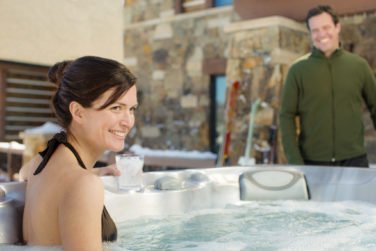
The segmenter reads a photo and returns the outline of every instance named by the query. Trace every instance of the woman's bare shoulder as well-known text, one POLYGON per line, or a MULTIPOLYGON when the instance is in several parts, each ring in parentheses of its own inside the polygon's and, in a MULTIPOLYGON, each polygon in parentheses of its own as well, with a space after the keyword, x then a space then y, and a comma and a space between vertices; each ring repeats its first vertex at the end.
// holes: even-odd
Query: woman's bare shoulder
POLYGON ((84 191, 87 190, 92 191, 96 191, 98 192, 103 190, 104 189, 102 180, 96 175, 90 171, 89 171, 85 169, 81 169, 80 172, 76 172, 76 177, 72 180, 71 187, 72 189, 76 188, 84 191))
POLYGON ((98 176, 87 170, 82 169, 76 173, 70 179, 68 183, 70 183, 65 185, 63 201, 67 201, 67 200, 71 201, 78 200, 89 200, 85 203, 93 204, 99 203, 103 204, 104 188, 102 180, 98 176))
POLYGON ((30 176, 34 173, 35 170, 41 162, 42 161, 42 157, 38 154, 37 154, 29 161, 21 167, 19 174, 19 180, 21 181, 25 181, 29 180, 30 176))
POLYGON ((101 219, 104 203, 104 192, 103 185, 100 178, 88 171, 84 172, 78 172, 65 188, 64 196, 60 202, 59 209, 59 220, 63 223, 59 226, 64 249, 70 250, 74 247, 78 250, 97 250, 101 249, 101 219), (90 243, 85 242, 82 240, 91 240, 90 243))

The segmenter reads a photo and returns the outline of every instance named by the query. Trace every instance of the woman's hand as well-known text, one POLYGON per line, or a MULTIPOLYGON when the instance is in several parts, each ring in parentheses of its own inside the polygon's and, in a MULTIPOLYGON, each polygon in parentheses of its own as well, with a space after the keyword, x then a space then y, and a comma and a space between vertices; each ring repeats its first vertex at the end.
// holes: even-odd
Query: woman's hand
POLYGON ((120 170, 116 167, 116 164, 112 164, 104 167, 94 168, 92 170, 93 173, 99 176, 120 176, 121 174, 120 170))

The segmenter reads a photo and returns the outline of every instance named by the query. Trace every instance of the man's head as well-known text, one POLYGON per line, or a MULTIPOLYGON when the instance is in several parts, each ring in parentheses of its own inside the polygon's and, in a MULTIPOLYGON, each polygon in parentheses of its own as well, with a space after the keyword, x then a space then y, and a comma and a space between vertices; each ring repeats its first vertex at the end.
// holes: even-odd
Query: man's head
POLYGON ((330 6, 324 5, 320 5, 309 10, 306 17, 306 23, 311 35, 312 42, 315 47, 320 50, 328 57, 339 47, 339 35, 341 27, 339 21, 338 17, 334 11, 330 6))

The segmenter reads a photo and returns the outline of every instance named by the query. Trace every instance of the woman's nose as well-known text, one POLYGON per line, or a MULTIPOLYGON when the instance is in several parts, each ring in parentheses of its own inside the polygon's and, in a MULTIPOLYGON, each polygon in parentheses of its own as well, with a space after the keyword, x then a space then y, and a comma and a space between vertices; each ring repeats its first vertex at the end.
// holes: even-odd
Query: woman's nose
POLYGON ((120 122, 122 126, 124 126, 129 127, 129 128, 133 126, 134 122, 134 115, 130 112, 128 111, 124 113, 122 117, 120 122))

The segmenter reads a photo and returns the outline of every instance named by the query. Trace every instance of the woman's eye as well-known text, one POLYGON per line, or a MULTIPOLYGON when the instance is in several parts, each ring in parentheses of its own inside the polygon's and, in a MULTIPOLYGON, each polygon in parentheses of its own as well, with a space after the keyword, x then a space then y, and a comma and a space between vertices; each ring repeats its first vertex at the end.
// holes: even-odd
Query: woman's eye
POLYGON ((111 108, 111 110, 116 111, 120 111, 121 110, 121 106, 115 106, 111 108))
POLYGON ((137 109, 137 107, 132 107, 131 110, 133 112, 135 112, 137 109))

